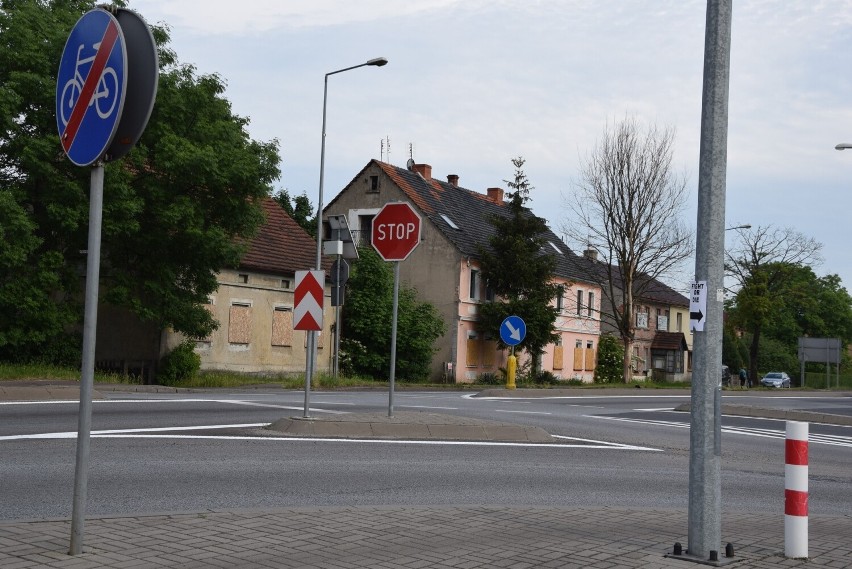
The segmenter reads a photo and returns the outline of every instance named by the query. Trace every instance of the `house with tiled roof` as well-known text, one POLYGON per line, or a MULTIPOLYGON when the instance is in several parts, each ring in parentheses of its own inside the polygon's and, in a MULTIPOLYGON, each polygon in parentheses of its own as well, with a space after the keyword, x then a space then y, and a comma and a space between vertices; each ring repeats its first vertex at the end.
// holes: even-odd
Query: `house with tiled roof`
MULTIPOLYGON (((482 374, 495 373, 505 366, 508 353, 497 348, 498 329, 487 334, 477 330, 478 309, 483 303, 493 301, 493 296, 480 274, 479 246, 487 247, 495 228, 487 221, 493 216, 509 216, 509 210, 504 201, 504 190, 494 186, 482 193, 460 187, 458 175, 448 175, 445 181, 433 178, 431 165, 410 163, 407 169, 372 159, 324 209, 324 215, 345 215, 355 238, 362 245, 370 244, 372 219, 385 203, 397 201, 407 201, 422 218, 421 242, 409 257, 400 264, 400 278, 417 289, 419 298, 434 304, 447 325, 447 333, 438 341, 430 375, 434 380, 443 379, 452 382, 473 382, 482 374)), ((592 381, 600 326, 599 315, 600 289, 583 274, 577 256, 552 232, 548 231, 544 253, 555 258, 554 282, 562 287, 562 294, 553 301, 560 311, 555 325, 560 339, 547 347, 540 368, 564 379, 575 378, 592 381)))
MULTIPOLYGON (((692 334, 689 330, 689 299, 658 279, 646 277, 637 281, 634 293, 633 321, 635 328, 635 336, 633 344, 632 365, 634 374, 650 377, 663 381, 689 381, 691 377, 692 334)), ((615 295, 621 295, 617 268, 613 267, 611 271, 599 270, 598 274, 606 274, 615 281, 613 288, 615 295)), ((603 333, 609 333, 618 337, 618 332, 612 320, 605 315, 602 319, 601 329, 603 333)))
MULTIPOLYGON (((265 218, 255 237, 248 242, 246 251, 237 267, 224 268, 217 274, 218 290, 209 297, 208 309, 219 323, 219 328, 208 337, 196 342, 196 352, 201 356, 201 369, 231 371, 246 373, 304 373, 306 365, 306 332, 293 330, 295 271, 312 269, 316 260, 316 241, 293 220, 275 200, 265 197, 261 203, 265 218)), ((152 331, 160 337, 155 347, 150 341, 139 341, 153 332, 126 312, 107 307, 99 324, 97 355, 99 367, 141 372, 146 378, 159 359, 185 339, 171 330, 152 331), (109 330, 109 334, 100 333, 101 328, 109 330)), ((328 300, 325 304, 324 325, 318 340, 317 370, 322 372, 330 369, 332 323, 331 309, 328 300)), ((330 288, 326 287, 326 296, 330 297, 330 288)))

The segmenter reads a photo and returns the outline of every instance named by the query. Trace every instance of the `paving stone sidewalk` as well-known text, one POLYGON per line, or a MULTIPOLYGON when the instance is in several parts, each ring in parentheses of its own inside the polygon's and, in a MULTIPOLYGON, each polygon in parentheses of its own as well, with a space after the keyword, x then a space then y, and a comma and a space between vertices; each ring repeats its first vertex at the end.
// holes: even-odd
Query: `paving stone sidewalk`
MULTIPOLYGON (((70 522, 66 520, 0 523, 0 566, 5 569, 54 568, 77 569, 172 567, 188 568, 282 568, 319 569, 377 568, 396 569, 447 568, 457 569, 502 568, 690 569, 702 566, 683 559, 665 557, 676 541, 686 544, 687 520, 685 512, 666 510, 645 510, 499 507, 472 506, 464 507, 387 507, 303 508, 262 511, 231 511, 88 519, 85 527, 84 554, 74 557, 67 555, 70 538, 70 522)), ((852 517, 810 517, 809 560, 786 559, 783 555, 783 516, 767 514, 723 514, 722 536, 734 545, 736 558, 725 566, 762 569, 796 567, 852 568, 852 517)))

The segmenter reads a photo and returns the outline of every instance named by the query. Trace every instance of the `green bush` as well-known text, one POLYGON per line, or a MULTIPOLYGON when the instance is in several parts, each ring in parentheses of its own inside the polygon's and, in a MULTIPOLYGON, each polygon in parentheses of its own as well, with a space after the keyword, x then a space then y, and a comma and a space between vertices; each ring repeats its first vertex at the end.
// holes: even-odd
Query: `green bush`
POLYGON ((503 385, 506 381, 502 375, 498 373, 487 372, 485 373, 481 373, 477 378, 475 383, 478 385, 503 385))
POLYGON ((607 334, 600 337, 598 345, 597 362, 594 374, 594 383, 611 383, 623 381, 623 347, 620 340, 611 335, 607 334))
POLYGON ((156 378, 158 383, 162 385, 170 385, 190 379, 196 375, 200 369, 201 358, 194 350, 195 346, 195 342, 191 340, 186 340, 173 349, 170 353, 163 357, 156 378))

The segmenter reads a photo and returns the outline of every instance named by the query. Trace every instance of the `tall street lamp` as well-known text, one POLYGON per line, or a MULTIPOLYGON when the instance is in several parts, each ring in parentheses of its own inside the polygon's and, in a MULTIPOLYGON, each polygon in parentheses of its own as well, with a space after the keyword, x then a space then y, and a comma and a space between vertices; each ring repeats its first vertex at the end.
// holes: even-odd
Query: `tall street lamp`
MULTIPOLYGON (((324 83, 322 126, 321 155, 318 202, 317 207, 317 218, 316 257, 315 270, 321 270, 322 246, 322 221, 325 153, 327 96, 329 76, 366 66, 373 66, 380 67, 387 64, 388 60, 383 57, 378 57, 357 65, 330 72, 325 74, 324 83)), ((308 354, 306 372, 304 417, 309 418, 309 398, 312 376, 316 368, 317 349, 317 332, 313 331, 309 333, 308 344, 308 354)), ((339 335, 339 329, 335 332, 339 335)))

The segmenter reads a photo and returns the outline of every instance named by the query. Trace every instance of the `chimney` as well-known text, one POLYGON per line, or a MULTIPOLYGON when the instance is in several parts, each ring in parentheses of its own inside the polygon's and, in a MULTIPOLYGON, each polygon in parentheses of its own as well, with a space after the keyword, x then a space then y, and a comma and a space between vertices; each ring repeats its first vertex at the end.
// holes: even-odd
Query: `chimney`
POLYGON ((432 167, 427 164, 413 164, 413 171, 421 175, 425 180, 429 181, 432 179, 431 174, 432 167))
POLYGON ((598 251, 590 247, 589 247, 584 251, 583 256, 587 259, 593 261, 597 261, 598 255, 598 251))
POLYGON ((452 186, 457 187, 458 187, 459 177, 460 176, 453 174, 447 175, 448 184, 454 185, 452 186))
POLYGON ((487 195, 489 200, 499 205, 504 205, 504 189, 497 187, 487 188, 487 195))

